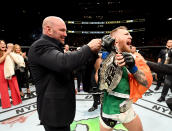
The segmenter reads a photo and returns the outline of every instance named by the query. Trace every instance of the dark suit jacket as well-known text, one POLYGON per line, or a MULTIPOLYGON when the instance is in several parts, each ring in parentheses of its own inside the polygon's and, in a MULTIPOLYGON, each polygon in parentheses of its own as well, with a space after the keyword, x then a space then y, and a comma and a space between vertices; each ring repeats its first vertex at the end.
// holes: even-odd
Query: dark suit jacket
POLYGON ((147 61, 147 63, 151 70, 157 73, 162 73, 166 75, 167 74, 168 75, 172 75, 172 64, 165 64, 157 63, 149 61, 147 61))
POLYGON ((87 62, 88 58, 93 57, 93 53, 87 45, 81 47, 81 50, 67 53, 63 53, 63 45, 58 41, 45 35, 43 35, 40 39, 34 42, 29 49, 28 58, 29 65, 36 89, 37 97, 37 109, 40 120, 42 124, 52 126, 63 126, 71 124, 74 119, 75 113, 76 104, 75 99, 75 91, 73 73, 74 69, 75 69, 87 62))

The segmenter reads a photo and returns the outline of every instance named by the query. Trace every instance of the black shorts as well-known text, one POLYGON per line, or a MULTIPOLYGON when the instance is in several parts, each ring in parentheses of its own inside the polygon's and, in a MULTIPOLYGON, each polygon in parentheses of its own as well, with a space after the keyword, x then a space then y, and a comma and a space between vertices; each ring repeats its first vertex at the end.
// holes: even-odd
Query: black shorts
POLYGON ((100 116, 105 125, 109 127, 114 128, 117 123, 117 121, 115 120, 111 120, 113 119, 106 118, 102 116, 102 109, 101 107, 101 112, 100 116))

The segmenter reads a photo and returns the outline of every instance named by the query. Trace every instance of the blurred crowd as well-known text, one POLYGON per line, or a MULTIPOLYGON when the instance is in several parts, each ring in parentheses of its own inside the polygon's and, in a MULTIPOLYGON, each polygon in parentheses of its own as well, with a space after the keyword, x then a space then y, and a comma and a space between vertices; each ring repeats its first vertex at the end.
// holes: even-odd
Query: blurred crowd
POLYGON ((3 40, 0 40, 0 89, 1 105, 3 109, 6 108, 10 108, 11 106, 11 102, 13 106, 14 105, 17 105, 22 103, 22 97, 23 99, 25 95, 29 95, 28 96, 31 94, 31 91, 29 87, 29 83, 32 81, 31 78, 31 74, 29 70, 28 63, 28 59, 26 53, 27 52, 22 52, 21 46, 19 44, 7 43, 3 40), (10 100, 10 96, 12 98, 12 102, 10 100))

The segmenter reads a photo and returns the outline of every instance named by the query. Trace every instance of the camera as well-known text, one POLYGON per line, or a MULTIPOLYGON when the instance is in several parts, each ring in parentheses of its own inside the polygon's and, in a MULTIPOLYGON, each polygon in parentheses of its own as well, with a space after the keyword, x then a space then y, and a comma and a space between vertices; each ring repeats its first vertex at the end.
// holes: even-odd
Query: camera
POLYGON ((115 51, 115 46, 114 45, 115 39, 113 39, 110 35, 106 35, 102 37, 102 43, 101 43, 103 50, 108 51, 108 52, 115 51))

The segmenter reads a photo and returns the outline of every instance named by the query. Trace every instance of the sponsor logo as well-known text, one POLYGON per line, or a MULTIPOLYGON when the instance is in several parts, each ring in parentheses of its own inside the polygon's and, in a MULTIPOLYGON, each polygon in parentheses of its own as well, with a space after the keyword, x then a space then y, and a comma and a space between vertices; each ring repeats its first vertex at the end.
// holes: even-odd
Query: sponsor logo
POLYGON ((25 95, 22 99, 22 103, 24 103, 25 100, 25 103, 29 103, 30 104, 21 104, 14 106, 10 107, 12 108, 2 109, 2 111, 0 113, 0 122, 13 118, 19 116, 35 111, 37 109, 36 98, 36 92, 31 92, 31 94, 29 95, 25 95))
POLYGON ((12 128, 15 123, 24 123, 27 119, 27 118, 33 114, 35 112, 30 112, 32 113, 28 113, 25 117, 24 115, 10 118, 1 122, 0 123, 1 124, 6 125, 10 125, 10 128, 12 128))
MULTIPOLYGON (((74 121, 71 125, 71 131, 98 131, 100 130, 99 123, 99 117, 94 117, 96 118, 82 119, 84 120, 74 121)), ((112 131, 127 131, 125 127, 121 124, 117 124, 114 128, 114 130, 112 131)))

